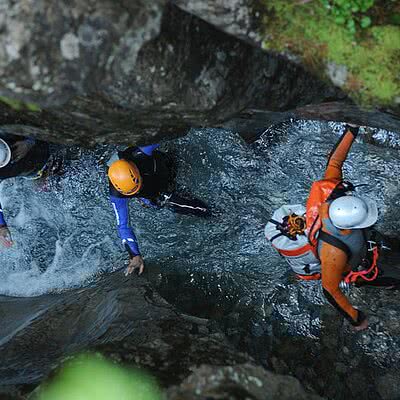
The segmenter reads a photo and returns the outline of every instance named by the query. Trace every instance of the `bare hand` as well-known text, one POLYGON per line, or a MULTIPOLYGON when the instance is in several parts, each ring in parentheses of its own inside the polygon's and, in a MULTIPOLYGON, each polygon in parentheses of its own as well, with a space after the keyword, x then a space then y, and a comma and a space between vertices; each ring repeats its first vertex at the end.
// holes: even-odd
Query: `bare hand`
POLYGON ((144 263, 143 259, 139 254, 131 259, 125 271, 125 276, 129 275, 136 269, 140 270, 139 271, 139 275, 141 275, 143 273, 144 269, 144 263))
POLYGON ((20 141, 17 141, 12 147, 12 153, 13 161, 17 162, 24 158, 33 146, 32 144, 24 140, 20 141))
POLYGON ((368 328, 368 320, 366 319, 359 325, 354 327, 355 332, 356 331, 360 331, 364 330, 368 328))
POLYGON ((0 244, 7 248, 11 247, 13 244, 12 238, 8 228, 5 226, 1 227, 0 228, 0 244))

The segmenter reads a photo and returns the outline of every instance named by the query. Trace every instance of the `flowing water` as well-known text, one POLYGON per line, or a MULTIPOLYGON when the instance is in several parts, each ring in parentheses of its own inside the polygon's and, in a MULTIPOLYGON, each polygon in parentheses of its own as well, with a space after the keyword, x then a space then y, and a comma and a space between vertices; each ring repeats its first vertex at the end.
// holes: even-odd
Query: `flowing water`
MULTIPOLYGON (((200 198, 212 206, 213 218, 207 219, 177 215, 166 209, 159 210, 143 208, 138 202, 131 201, 130 214, 149 273, 154 267, 155 282, 166 297, 185 311, 201 316, 223 319, 227 314, 239 316, 223 323, 240 325, 244 314, 248 314, 247 334, 257 339, 276 337, 303 338, 314 345, 323 337, 326 324, 320 310, 328 309, 319 282, 296 282, 286 264, 265 240, 263 232, 265 224, 274 210, 283 204, 305 203, 312 182, 322 177, 328 154, 341 134, 342 125, 334 123, 296 121, 270 128, 256 143, 248 144, 231 132, 215 129, 193 130, 184 138, 162 144, 161 149, 173 155, 177 162, 177 185, 180 191, 200 198)), ((0 193, 3 208, 16 245, 0 253, 0 295, 28 297, 57 292, 96 283, 98 277, 121 268, 127 257, 120 244, 115 227, 115 218, 108 199, 104 162, 116 148, 112 146, 101 146, 94 150, 56 149, 64 159, 64 175, 50 178, 44 188, 34 181, 11 179, 2 183, 0 193)), ((362 131, 344 167, 345 178, 356 184, 368 184, 358 191, 378 201, 380 215, 378 230, 394 236, 399 229, 400 196, 398 182, 400 137, 394 133, 368 129, 362 131)), ((355 353, 367 357, 379 368, 391 367, 400 361, 399 293, 374 289, 352 288, 349 294, 353 302, 371 316, 371 329, 356 336, 347 325, 339 326, 341 333, 334 345, 344 349, 343 361, 351 359, 355 353)))

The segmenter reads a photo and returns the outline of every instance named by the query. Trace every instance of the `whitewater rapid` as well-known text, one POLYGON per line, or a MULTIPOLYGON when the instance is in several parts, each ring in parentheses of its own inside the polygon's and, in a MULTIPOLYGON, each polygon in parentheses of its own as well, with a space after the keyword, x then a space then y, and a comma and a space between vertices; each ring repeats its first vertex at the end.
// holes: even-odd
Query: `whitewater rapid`
MULTIPOLYGON (((145 259, 149 262, 160 259, 171 265, 182 263, 181 272, 199 271, 218 275, 235 274, 255 277, 263 289, 271 290, 288 275, 288 268, 264 240, 263 228, 273 210, 282 204, 305 202, 311 183, 322 176, 328 154, 341 132, 341 124, 300 121, 281 125, 269 130, 257 143, 247 144, 235 133, 215 129, 193 130, 184 138, 162 144, 161 149, 172 154, 177 161, 177 184, 181 192, 189 193, 207 202, 213 210, 214 216, 210 221, 188 216, 175 215, 168 210, 144 209, 135 199, 130 202, 131 223, 135 230, 145 259)), ((86 285, 100 275, 122 267, 127 258, 120 244, 115 227, 115 218, 108 197, 108 190, 104 164, 116 147, 112 146, 100 146, 94 150, 55 148, 56 153, 64 160, 64 175, 50 178, 44 189, 39 182, 18 178, 6 180, 0 185, 0 196, 15 244, 12 248, 0 252, 0 294, 16 296, 32 296, 86 285)), ((381 217, 380 224, 386 233, 397 232, 398 223, 390 217, 391 209, 400 205, 395 177, 399 176, 398 155, 399 139, 396 134, 382 131, 372 131, 361 135, 353 147, 344 169, 346 177, 353 182, 368 184, 362 192, 378 200, 381 217), (378 147, 367 142, 380 143, 378 147)))
MULTIPOLYGON (((309 361, 320 372, 320 362, 328 368, 320 374, 329 379, 332 367, 363 368, 363 373, 382 376, 396 372, 400 359, 400 312, 398 292, 368 288, 351 288, 348 294, 353 304, 369 314, 370 329, 356 335, 326 301, 322 293, 320 282, 297 282, 287 265, 264 239, 264 226, 274 210, 282 205, 305 202, 312 182, 322 177, 328 155, 342 132, 342 124, 304 121, 294 121, 277 125, 269 130, 255 143, 248 144, 232 132, 216 129, 193 130, 184 138, 162 144, 161 149, 176 158, 178 191, 191 194, 210 204, 214 216, 210 219, 176 215, 166 209, 158 210, 144 208, 133 199, 130 204, 130 216, 145 260, 149 278, 167 300, 185 313, 218 320, 230 337, 264 364, 275 356, 299 368, 309 361)), ((111 325, 119 313, 115 297, 125 297, 128 283, 118 276, 128 258, 117 235, 115 218, 108 196, 105 162, 115 150, 116 146, 102 146, 91 150, 61 147, 55 149, 64 160, 65 174, 51 179, 44 188, 36 182, 19 179, 4 181, 0 186, 0 198, 16 245, 0 253, 0 299, 4 323, 0 330, 0 344, 11 345, 22 331, 42 336, 42 331, 35 332, 36 321, 61 335, 72 326, 77 329, 62 347, 48 350, 49 356, 70 351, 78 337, 80 343, 90 343, 111 325), (83 326, 75 326, 76 317, 81 311, 97 317, 85 319, 83 326), (64 304, 70 304, 74 311, 70 316, 60 316, 57 310, 64 304), (79 299, 93 298, 94 310, 86 300, 75 302, 75 292, 79 299), (59 320, 62 327, 47 327, 59 320), (112 292, 107 291, 108 282, 113 285, 112 292), (18 299, 3 296, 23 296, 18 299)), ((380 217, 377 228, 385 234, 396 235, 399 230, 400 199, 398 186, 400 141, 398 134, 378 130, 362 129, 344 166, 344 177, 356 184, 367 184, 358 191, 378 201, 380 217)), ((17 346, 12 354, 15 371, 20 371, 25 359, 17 346)), ((136 322, 123 320, 119 326, 121 337, 134 328, 136 322)), ((39 370, 34 362, 30 364, 34 376, 39 370)))

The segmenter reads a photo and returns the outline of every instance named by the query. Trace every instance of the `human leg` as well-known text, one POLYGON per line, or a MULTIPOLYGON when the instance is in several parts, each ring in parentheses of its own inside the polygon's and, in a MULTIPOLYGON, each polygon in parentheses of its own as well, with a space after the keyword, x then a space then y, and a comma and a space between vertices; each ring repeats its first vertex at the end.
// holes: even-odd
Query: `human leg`
POLYGON ((183 197, 175 193, 171 193, 169 194, 162 194, 159 201, 160 205, 165 206, 169 208, 175 212, 181 214, 189 215, 193 215, 201 217, 207 217, 211 216, 211 212, 206 204, 202 201, 198 199, 183 197))

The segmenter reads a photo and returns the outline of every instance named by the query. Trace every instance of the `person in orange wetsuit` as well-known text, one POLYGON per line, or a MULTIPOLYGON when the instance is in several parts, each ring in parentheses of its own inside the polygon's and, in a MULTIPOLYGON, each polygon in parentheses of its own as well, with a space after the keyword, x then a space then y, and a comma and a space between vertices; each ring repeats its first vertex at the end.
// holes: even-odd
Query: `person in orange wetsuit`
POLYGON ((356 187, 343 179, 342 166, 359 131, 358 127, 347 124, 341 137, 329 156, 327 167, 323 178, 313 183, 306 206, 306 212, 299 216, 291 210, 291 206, 286 206, 276 211, 285 215, 270 219, 266 227, 266 237, 272 243, 275 239, 286 237, 287 243, 274 246, 283 257, 287 259, 298 279, 307 280, 322 279, 322 283, 324 294, 329 302, 358 330, 366 329, 368 325, 367 317, 363 312, 355 308, 341 290, 342 281, 350 284, 400 288, 400 241, 396 238, 387 238, 372 229, 378 218, 378 211, 376 202, 365 197, 350 194, 356 187), (295 242, 299 235, 307 235, 308 244, 295 242))
MULTIPOLYGON (((322 284, 324 293, 329 302, 358 330, 367 329, 368 323, 365 313, 353 307, 341 290, 340 284, 345 275, 365 263, 368 255, 366 229, 375 223, 378 217, 376 202, 365 198, 346 195, 335 199, 331 198, 320 206, 319 213, 322 223, 318 244, 318 252, 321 263, 322 284)), ((330 155, 324 179, 337 181, 338 185, 342 180, 342 166, 358 133, 358 127, 346 125, 344 133, 330 155)))

